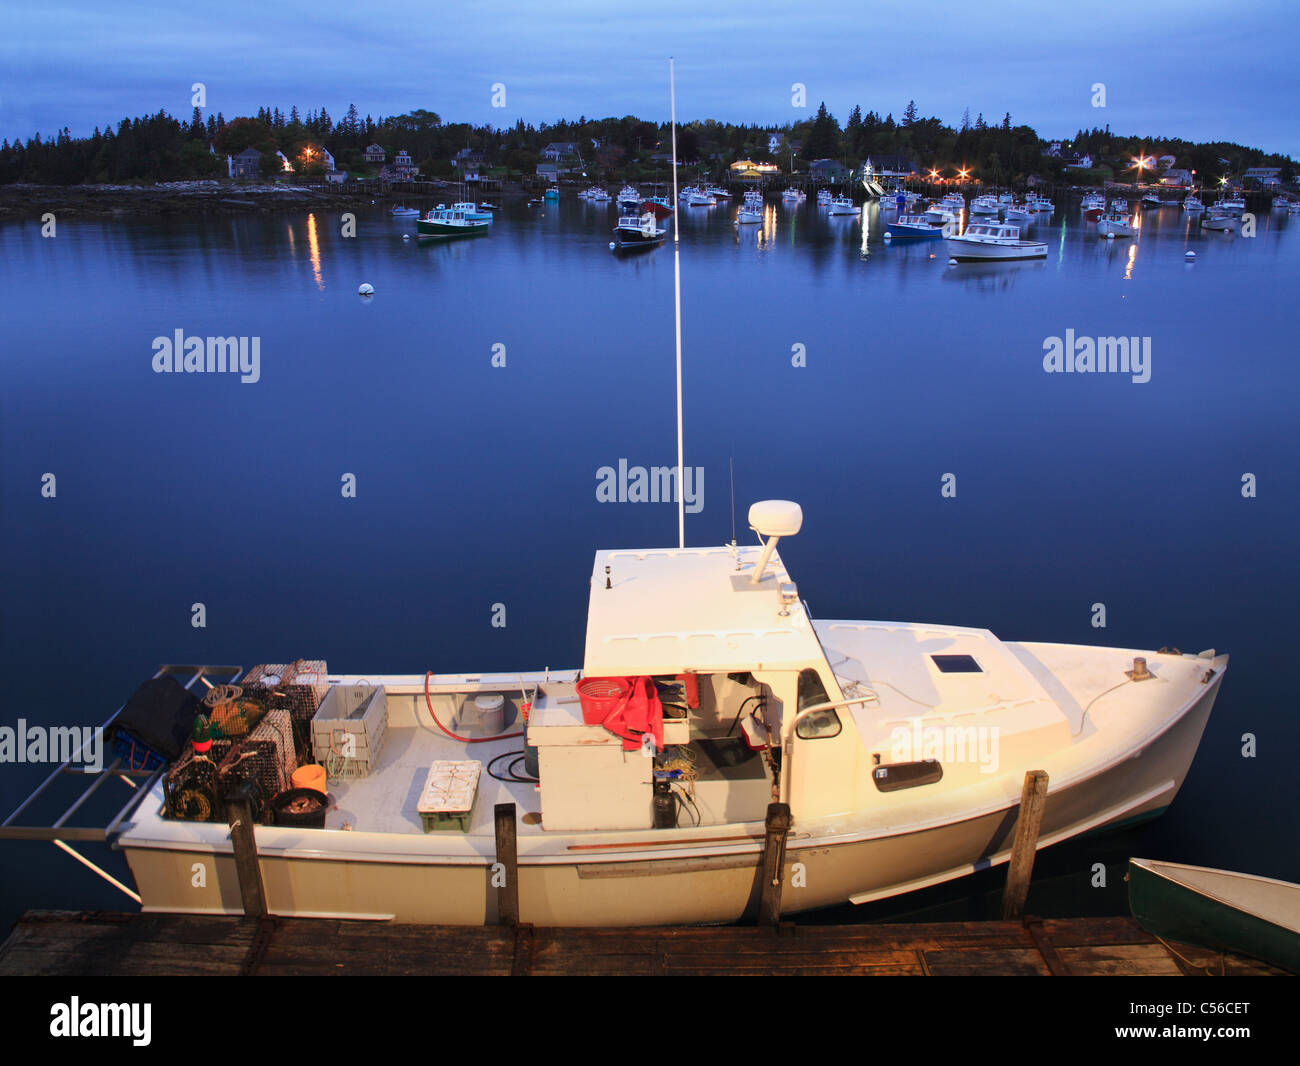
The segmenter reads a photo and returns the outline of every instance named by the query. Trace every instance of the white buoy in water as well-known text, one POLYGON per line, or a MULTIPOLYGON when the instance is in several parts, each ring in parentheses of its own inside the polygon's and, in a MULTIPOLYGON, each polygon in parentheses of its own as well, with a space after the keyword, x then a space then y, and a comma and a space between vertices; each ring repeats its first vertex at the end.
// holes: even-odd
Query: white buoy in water
POLYGON ((358 291, 359 295, 366 296, 373 295, 374 291, 374 287, 368 283, 362 283, 359 287, 358 291))
POLYGON ((1105 236, 1107 240, 1111 240, 1115 239, 1115 233, 1108 232, 1105 236))
POLYGON ((892 235, 890 232, 886 231, 883 236, 884 240, 888 241, 892 240, 892 235))
POLYGON ((1185 254, 1185 260, 1191 261, 1195 260, 1196 256, 1196 252, 1188 250, 1185 254))
POLYGON ((404 233, 402 236, 403 241, 408 241, 412 238, 410 238, 410 234, 404 233))
POLYGON ((609 246, 610 250, 615 250, 616 246, 615 242, 610 242, 609 246))
POLYGON ((958 261, 954 258, 950 258, 948 261, 948 266, 954 266, 958 265, 958 261))

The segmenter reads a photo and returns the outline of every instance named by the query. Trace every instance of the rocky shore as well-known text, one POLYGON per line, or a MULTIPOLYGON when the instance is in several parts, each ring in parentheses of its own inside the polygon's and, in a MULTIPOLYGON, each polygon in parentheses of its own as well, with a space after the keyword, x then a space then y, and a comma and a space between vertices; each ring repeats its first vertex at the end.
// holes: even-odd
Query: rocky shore
MULTIPOLYGON (((210 181, 192 181, 139 185, 89 185, 57 186, 16 184, 0 186, 0 220, 27 220, 38 222, 46 212, 54 213, 56 219, 186 215, 236 214, 306 208, 335 209, 370 206, 372 202, 386 202, 390 198, 377 190, 339 191, 326 188, 277 184, 251 184, 210 181)), ((412 199, 425 199, 435 194, 424 193, 412 199)), ((444 199, 449 193, 437 193, 444 199)))

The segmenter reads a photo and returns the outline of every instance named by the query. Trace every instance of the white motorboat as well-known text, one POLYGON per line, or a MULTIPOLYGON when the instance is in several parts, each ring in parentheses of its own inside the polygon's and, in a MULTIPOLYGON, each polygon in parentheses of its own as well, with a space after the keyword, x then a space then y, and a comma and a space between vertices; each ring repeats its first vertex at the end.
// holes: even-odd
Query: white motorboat
POLYGON ((1045 213, 1050 214, 1054 212, 1054 204, 1050 199, 1031 193, 1027 198, 1027 205, 1036 213, 1045 213))
POLYGON ((1084 196, 1081 205, 1081 210, 1087 220, 1096 221, 1106 209, 1106 201, 1104 195, 1096 193, 1089 193, 1084 196))
POLYGON ((925 222, 943 229, 950 227, 954 230, 960 230, 961 222, 961 211, 941 202, 927 209, 922 216, 925 222))
POLYGON ((1233 230, 1240 225, 1240 219, 1233 214, 1216 207, 1201 215, 1200 224, 1201 228, 1213 231, 1225 232, 1233 230))
POLYGON ((451 210, 455 212, 461 212, 466 219, 473 222, 485 222, 490 223, 494 220, 492 213, 488 210, 481 208, 474 202, 458 202, 453 204, 451 210))
POLYGON ((831 192, 827 189, 820 189, 817 194, 817 206, 821 207, 825 207, 830 205, 832 198, 831 192))
POLYGON ((714 185, 706 186, 705 192, 714 198, 715 202, 730 199, 731 195, 729 191, 720 187, 714 185))
POLYGON ((587 198, 589 202, 597 204, 606 204, 610 203, 612 199, 608 192, 602 188, 596 187, 590 190, 587 198))
MULTIPOLYGON (((748 512, 760 545, 598 551, 591 572, 583 668, 516 673, 296 674, 293 685, 246 685, 244 692, 307 692, 317 704, 358 693, 357 734, 385 725, 362 773, 345 767, 331 784, 323 828, 258 824, 254 829, 270 914, 473 925, 496 921, 494 807, 504 802, 517 808, 519 920, 550 926, 616 926, 739 920, 753 907, 768 806, 776 796, 790 808, 792 823, 782 871, 801 870, 801 889, 784 894, 788 912, 898 895, 1008 861, 1025 770, 1046 770, 1050 783, 1038 846, 1159 813, 1172 802, 1190 766, 1226 670, 1227 656, 1007 641, 979 628, 893 622, 813 620, 775 546, 800 530, 803 516, 795 504, 768 500, 748 512), (485 766, 527 758, 532 747, 538 773, 487 775, 485 766), (625 691, 638 688, 648 711, 640 735, 628 721, 625 691), (439 798, 440 774, 465 792, 456 804, 439 798)), ((148 783, 117 837, 146 910, 224 914, 241 909, 228 824, 177 818, 176 792, 148 783), (190 863, 209 856, 205 882, 189 877, 190 863)))
POLYGON ((1109 209, 1112 212, 1127 212, 1128 208, 1128 202, 1124 199, 1115 199, 1110 202, 1109 209))
POLYGON ((630 185, 625 185, 620 191, 617 197, 617 202, 620 208, 627 207, 635 207, 640 204, 642 199, 638 190, 634 187, 630 185))
POLYGON ((1099 237, 1107 238, 1130 237, 1134 236, 1136 231, 1133 221, 1124 212, 1113 209, 1100 217, 1097 222, 1097 233, 1099 237))
POLYGON ((391 210, 390 214, 394 217, 416 217, 420 214, 418 209, 409 207, 402 205, 395 205, 391 210))
POLYGON ((1200 212, 1205 210, 1205 207, 1199 196, 1195 193, 1189 192, 1185 197, 1183 201, 1183 209, 1192 212, 1200 212))
POLYGON ((829 214, 833 216, 846 215, 859 215, 860 211, 857 205, 848 197, 835 197, 830 201, 829 208, 829 214))
POLYGON ((989 195, 982 195, 974 198, 970 205, 969 212, 971 216, 996 216, 1000 213, 1001 205, 995 196, 989 195))
POLYGON ((949 256, 957 262, 1045 258, 1047 254, 1046 243, 1022 239, 1018 225, 993 221, 972 222, 963 234, 946 237, 949 256))
POLYGON ((1215 207, 1219 210, 1236 218, 1240 219, 1246 208, 1245 200, 1240 195, 1226 195, 1216 203, 1215 207))
POLYGON ((1017 205, 1013 204, 1005 207, 1005 221, 1016 223, 1022 227, 1031 224, 1035 221, 1035 212, 1027 205, 1017 205))
POLYGON ((751 189, 745 193, 742 205, 739 209, 735 221, 736 225, 761 223, 763 221, 764 205, 762 193, 751 189))
POLYGON ((716 206, 716 199, 702 187, 688 190, 686 202, 687 206, 716 206))
POLYGON ((796 204, 806 201, 806 193, 799 189, 792 187, 785 189, 782 195, 782 199, 783 203, 796 204))

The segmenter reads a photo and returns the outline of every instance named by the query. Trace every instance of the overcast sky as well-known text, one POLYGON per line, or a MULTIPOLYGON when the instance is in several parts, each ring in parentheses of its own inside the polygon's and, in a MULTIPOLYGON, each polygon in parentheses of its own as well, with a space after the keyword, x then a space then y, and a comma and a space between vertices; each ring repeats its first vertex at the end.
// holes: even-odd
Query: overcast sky
POLYGON ((633 4, 568 0, 358 3, 227 0, 220 4, 51 1, 5 8, 0 36, 0 138, 23 138, 69 126, 74 134, 160 109, 188 118, 193 82, 205 84, 208 107, 230 118, 266 106, 326 109, 338 119, 352 102, 374 117, 427 107, 448 120, 499 125, 630 114, 655 120, 668 118, 668 55, 676 56, 678 117, 776 125, 809 117, 822 99, 843 125, 853 104, 899 118, 911 98, 921 112, 955 126, 966 108, 999 122, 1004 112, 1050 139, 1108 123, 1115 132, 1232 141, 1300 157, 1300 4, 1293 0, 1149 0, 1066 4, 1048 0, 920 5, 860 0, 749 0, 723 5, 661 0, 633 4), (806 110, 792 106, 793 84, 806 85, 806 110), (504 86, 505 107, 492 106, 496 84, 504 86), (1097 83, 1104 85, 1105 107, 1093 107, 1097 83))

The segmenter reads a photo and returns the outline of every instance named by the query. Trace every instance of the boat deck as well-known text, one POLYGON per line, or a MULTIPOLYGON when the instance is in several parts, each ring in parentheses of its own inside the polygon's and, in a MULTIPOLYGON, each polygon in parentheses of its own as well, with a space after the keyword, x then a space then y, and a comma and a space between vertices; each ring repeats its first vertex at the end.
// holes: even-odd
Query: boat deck
POLYGON ((0 948, 0 976, 368 975, 804 975, 969 976, 1284 975, 1282 971, 1256 961, 1183 944, 1165 945, 1126 917, 922 924, 750 927, 735 926, 596 929, 418 926, 374 922, 99 912, 28 911, 0 948))

